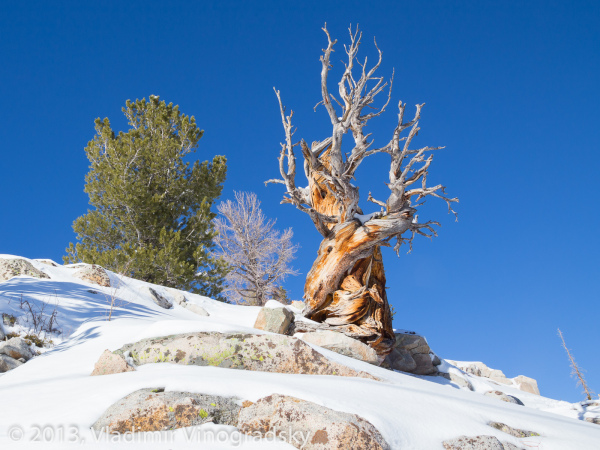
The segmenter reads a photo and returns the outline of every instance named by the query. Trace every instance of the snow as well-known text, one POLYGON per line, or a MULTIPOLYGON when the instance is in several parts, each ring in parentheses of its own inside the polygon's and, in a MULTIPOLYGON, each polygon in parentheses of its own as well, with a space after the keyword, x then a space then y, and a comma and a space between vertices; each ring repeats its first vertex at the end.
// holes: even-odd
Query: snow
MULTIPOLYGON (((488 434, 520 446, 558 450, 599 448, 600 426, 584 422, 582 418, 600 415, 600 406, 592 401, 572 404, 527 393, 510 386, 499 385, 490 380, 463 373, 445 360, 441 368, 468 378, 476 391, 461 389, 444 378, 420 376, 387 370, 311 345, 329 359, 375 375, 385 381, 345 377, 264 373, 213 367, 185 366, 163 363, 140 366, 135 372, 93 377, 89 376, 101 353, 144 338, 201 331, 265 333, 252 327, 261 308, 226 304, 185 292, 187 300, 203 307, 211 316, 199 316, 178 305, 168 311, 159 307, 141 289, 146 283, 109 273, 114 288, 104 288, 73 277, 74 266, 53 267, 30 259, 33 265, 50 276, 50 281, 19 276, 0 284, 0 311, 20 316, 17 299, 57 304, 58 321, 63 330, 62 338, 52 336, 57 345, 18 368, 0 376, 0 448, 18 449, 111 448, 161 449, 170 448, 203 448, 282 449, 294 447, 280 441, 257 440, 240 434, 234 428, 210 424, 157 434, 145 433, 117 437, 94 434, 90 427, 110 405, 137 389, 152 387, 237 397, 252 401, 274 393, 291 395, 334 409, 357 414, 369 421, 379 430, 393 449, 442 449, 441 441, 463 435, 488 434), (487 426, 488 421, 502 422, 514 427, 538 432, 542 436, 518 439, 487 426), (525 407, 507 403, 481 395, 494 388, 520 398, 525 407), (30 442, 37 428, 55 432, 54 438, 41 442, 30 442), (111 295, 120 300, 109 323, 107 316, 111 295), (26 434, 20 442, 14 442, 15 425, 26 434), (55 438, 62 431, 78 442, 55 438), (215 435, 224 438, 222 442, 210 441, 215 435)), ((158 286, 151 286, 161 294, 171 298, 175 290, 158 286)))

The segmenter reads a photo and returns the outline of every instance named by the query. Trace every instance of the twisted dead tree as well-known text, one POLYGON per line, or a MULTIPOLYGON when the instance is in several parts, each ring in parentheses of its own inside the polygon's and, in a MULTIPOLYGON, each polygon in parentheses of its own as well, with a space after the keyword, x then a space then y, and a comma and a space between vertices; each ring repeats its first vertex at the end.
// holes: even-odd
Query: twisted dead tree
POLYGON ((431 152, 444 147, 410 148, 411 143, 419 131, 419 121, 423 104, 416 105, 416 112, 412 120, 404 122, 405 104, 398 102, 398 121, 390 140, 382 147, 374 148, 370 135, 363 131, 368 122, 382 114, 390 102, 394 75, 388 82, 375 74, 382 61, 382 53, 375 42, 379 57, 375 65, 368 69, 366 57, 362 63, 357 57, 362 35, 357 28, 354 33, 350 27, 350 45, 344 46, 347 57, 344 71, 338 84, 339 99, 329 92, 328 77, 331 67, 330 59, 337 41, 332 39, 325 25, 323 29, 329 42, 321 57, 321 101, 315 106, 324 105, 332 126, 332 136, 309 145, 303 140, 293 143, 292 111, 287 116, 279 91, 275 90, 279 103, 285 137, 279 158, 281 178, 267 181, 285 185, 286 190, 282 203, 290 203, 309 215, 323 239, 316 259, 307 277, 304 292, 306 306, 303 314, 308 318, 369 344, 382 356, 388 354, 395 340, 385 286, 386 282, 380 247, 393 247, 397 254, 402 244, 411 246, 415 235, 437 236, 434 226, 440 223, 433 221, 418 224, 416 210, 429 196, 447 201, 449 212, 454 213, 450 205, 459 199, 446 197, 443 185, 426 186, 428 171, 433 159, 431 152), (390 193, 386 201, 376 200, 369 192, 368 200, 380 207, 379 211, 365 215, 359 206, 359 189, 351 183, 363 159, 378 153, 387 153, 391 159, 388 185, 390 193), (304 160, 304 172, 308 181, 308 187, 299 187, 296 183, 297 164, 294 149, 299 146, 304 160), (342 153, 342 140, 348 133, 353 137, 353 147, 350 153, 342 153), (387 99, 381 108, 372 106, 376 96, 387 89, 387 99), (406 129, 408 134, 400 137, 406 129))

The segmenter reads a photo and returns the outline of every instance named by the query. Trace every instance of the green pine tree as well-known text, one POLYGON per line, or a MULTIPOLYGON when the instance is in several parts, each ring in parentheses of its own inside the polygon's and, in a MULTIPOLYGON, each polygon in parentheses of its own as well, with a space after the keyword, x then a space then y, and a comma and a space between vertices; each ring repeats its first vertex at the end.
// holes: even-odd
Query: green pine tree
POLYGON ((198 129, 194 118, 180 113, 178 106, 167 104, 156 96, 150 96, 149 100, 127 101, 123 111, 129 122, 130 131, 114 133, 107 118, 95 121, 96 136, 88 144, 85 150, 90 163, 90 170, 86 177, 85 190, 94 209, 74 221, 73 227, 79 242, 75 245, 71 242, 64 258, 65 263, 83 262, 97 264, 118 273, 126 271, 126 275, 148 282, 191 291, 215 298, 219 297, 225 267, 221 261, 211 259, 212 240, 215 234, 212 224, 214 216, 211 207, 221 193, 226 174, 226 157, 217 155, 212 162, 185 162, 186 157, 196 150, 203 131, 198 129))

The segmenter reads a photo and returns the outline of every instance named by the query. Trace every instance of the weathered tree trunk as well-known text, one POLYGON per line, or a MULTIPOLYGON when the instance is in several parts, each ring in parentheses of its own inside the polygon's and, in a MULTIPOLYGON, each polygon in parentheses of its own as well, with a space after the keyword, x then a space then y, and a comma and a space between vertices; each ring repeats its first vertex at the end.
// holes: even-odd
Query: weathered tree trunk
POLYGON ((370 149, 373 142, 362 131, 369 120, 382 114, 390 101, 392 80, 387 100, 381 108, 373 108, 374 99, 387 85, 382 78, 374 75, 382 60, 381 50, 377 63, 370 69, 356 59, 362 34, 350 31, 351 44, 345 47, 348 58, 339 86, 339 99, 329 93, 327 79, 331 68, 330 59, 335 43, 324 26, 328 44, 321 57, 321 103, 327 111, 332 127, 332 136, 308 146, 304 140, 293 144, 292 111, 287 117, 279 92, 275 91, 278 98, 285 137, 279 158, 280 179, 267 181, 286 185, 286 195, 281 203, 290 203, 309 215, 323 238, 317 257, 307 277, 304 295, 306 303, 304 313, 308 318, 369 344, 383 357, 389 352, 394 342, 391 315, 386 293, 386 281, 380 248, 396 240, 394 248, 397 254, 402 242, 411 244, 415 235, 435 236, 435 221, 417 222, 416 209, 426 197, 436 197, 447 202, 449 211, 453 212, 450 205, 459 199, 445 196, 444 185, 426 186, 428 170, 434 157, 428 153, 441 147, 409 148, 419 130, 418 123, 423 105, 417 105, 414 119, 404 123, 405 103, 398 103, 398 122, 388 143, 381 147, 370 149), (352 184, 357 169, 364 158, 379 153, 388 154, 391 158, 388 187, 391 191, 387 201, 375 200, 369 192, 368 200, 381 209, 365 217, 360 209, 358 188, 352 184), (293 148, 299 145, 304 158, 304 169, 309 185, 305 188, 296 185, 296 159, 293 148), (345 134, 352 134, 354 146, 348 153, 342 151, 342 140, 345 134), (355 61, 361 66, 358 78, 353 75, 355 61), (400 138, 401 133, 408 129, 408 136, 400 138), (341 112, 336 111, 335 103, 340 106, 341 112), (409 237, 402 236, 409 231, 409 237))

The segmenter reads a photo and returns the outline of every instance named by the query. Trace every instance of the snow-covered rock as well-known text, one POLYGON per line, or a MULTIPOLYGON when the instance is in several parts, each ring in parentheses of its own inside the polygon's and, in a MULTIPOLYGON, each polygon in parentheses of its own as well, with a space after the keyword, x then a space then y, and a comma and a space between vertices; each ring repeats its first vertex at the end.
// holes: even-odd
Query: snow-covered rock
POLYGON ((412 373, 419 375, 429 375, 436 374, 438 371, 433 363, 434 356, 425 338, 413 332, 396 332, 396 342, 392 351, 386 358, 383 363, 384 367, 388 367, 392 369, 412 373))
POLYGON ((164 391, 164 389, 144 389, 134 392, 110 406, 92 426, 93 430, 121 434, 135 432, 160 431, 200 425, 209 422, 235 426, 237 422, 237 417, 241 407, 235 401, 239 399, 186 392, 164 391))
POLYGON ((443 445, 446 450, 511 450, 519 448, 510 443, 502 442, 495 436, 485 435, 481 435, 477 436, 461 436, 457 438, 449 440, 443 442, 443 445))
POLYGON ((95 365, 91 376, 105 375, 128 372, 134 371, 136 369, 127 363, 124 357, 114 354, 108 350, 105 350, 95 365))
POLYGON ((293 337, 280 335, 230 334, 211 332, 213 333, 189 333, 145 339, 132 344, 128 344, 114 352, 126 358, 131 358, 136 366, 153 363, 165 362, 186 365, 209 366, 254 371, 295 374, 334 375, 378 379, 368 373, 354 370, 341 364, 330 361, 305 343, 293 337))
POLYGON ((204 308, 199 305, 192 303, 188 301, 183 293, 179 291, 175 291, 172 297, 174 303, 182 307, 187 309, 189 311, 199 315, 207 317, 210 315, 204 308))
POLYGON ((82 280, 87 281, 94 284, 105 287, 111 287, 110 279, 105 269, 98 265, 86 265, 74 272, 73 276, 82 280))
POLYGON ((523 391, 538 395, 540 394, 537 382, 535 379, 523 375, 519 375, 511 380, 516 384, 517 388, 523 391))
POLYGON ((470 381, 465 377, 460 374, 453 372, 446 373, 440 372, 439 375, 447 379, 453 383, 459 386, 467 389, 473 391, 474 389, 470 381))
POLYGON ((497 390, 490 390, 492 391, 485 392, 484 395, 493 398, 509 403, 517 404, 519 405, 523 405, 523 403, 517 397, 505 394, 504 392, 497 390))
POLYGON ((374 349, 367 345, 357 340, 335 331, 324 330, 315 332, 303 333, 302 338, 304 341, 352 358, 367 362, 371 364, 379 364, 378 356, 374 349))
POLYGON ((19 337, 14 337, 4 342, 0 342, 0 354, 4 354, 9 356, 17 360, 22 359, 26 361, 30 360, 34 355, 29 346, 25 341, 25 340, 19 337))
POLYGON ((0 354, 0 373, 3 373, 16 368, 23 364, 24 363, 20 361, 5 354, 0 354))
POLYGON ((41 263, 55 267, 57 267, 60 265, 50 259, 35 259, 35 261, 37 261, 41 263))
POLYGON ((302 399, 276 394, 272 394, 242 408, 239 414, 238 428, 243 433, 253 435, 257 433, 264 435, 270 432, 276 435, 286 433, 288 437, 287 442, 298 448, 308 450, 325 450, 329 449, 352 450, 388 450, 390 447, 378 430, 370 423, 358 415, 334 410, 302 399))
MULTIPOLYGON (((286 334, 290 326, 294 320, 294 314, 285 307, 265 307, 260 310, 254 325, 254 328, 270 332, 281 334, 286 334)), ((279 302, 275 302, 280 304, 279 302)))
POLYGON ((167 309, 172 309, 173 305, 167 298, 159 293, 151 287, 147 286, 142 286, 140 290, 144 294, 150 297, 155 304, 162 308, 167 309))
POLYGON ((513 427, 503 423, 497 422, 490 422, 489 425, 490 426, 514 437, 521 438, 536 436, 539 436, 539 433, 532 431, 524 430, 513 427))
POLYGON ((42 279, 49 279, 50 277, 45 273, 34 267, 32 263, 25 259, 19 258, 0 258, 0 283, 17 276, 25 276, 42 279))
POLYGON ((472 362, 466 362, 449 360, 447 361, 465 372, 480 377, 487 378, 497 383, 512 386, 523 391, 538 395, 540 394, 536 380, 532 378, 521 375, 511 379, 507 378, 501 370, 496 369, 492 369, 482 362, 478 361, 472 362))

